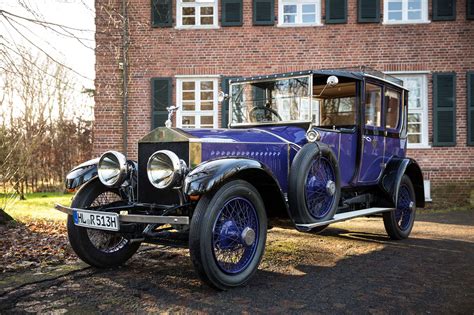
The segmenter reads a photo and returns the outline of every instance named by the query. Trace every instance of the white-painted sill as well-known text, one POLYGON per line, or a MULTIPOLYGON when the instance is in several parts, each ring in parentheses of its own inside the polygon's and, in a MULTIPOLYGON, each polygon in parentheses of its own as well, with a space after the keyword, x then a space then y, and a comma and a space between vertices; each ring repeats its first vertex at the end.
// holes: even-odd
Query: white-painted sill
POLYGON ((175 29, 178 30, 203 30, 216 29, 220 29, 220 26, 176 26, 175 29))
POLYGON ((432 22, 429 20, 424 21, 424 20, 422 21, 383 21, 382 25, 401 25, 418 24, 428 24, 432 22))
POLYGON ((277 27, 285 28, 300 27, 320 27, 325 25, 321 23, 312 23, 310 24, 277 24, 277 27))

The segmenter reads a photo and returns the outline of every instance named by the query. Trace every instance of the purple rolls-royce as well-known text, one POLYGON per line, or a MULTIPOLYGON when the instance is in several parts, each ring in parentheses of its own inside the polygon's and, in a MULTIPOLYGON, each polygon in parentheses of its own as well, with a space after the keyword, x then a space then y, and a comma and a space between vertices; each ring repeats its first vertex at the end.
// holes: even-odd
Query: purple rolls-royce
POLYGON ((408 237, 413 227, 416 207, 424 207, 423 175, 417 162, 406 157, 408 94, 401 81, 378 72, 361 68, 357 69, 307 71, 234 79, 230 81, 228 95, 221 92, 222 106, 228 106, 228 129, 191 129, 171 127, 172 116, 178 107, 170 107, 166 126, 157 128, 141 139, 138 145, 138 161, 129 160, 121 153, 114 151, 105 152, 101 157, 79 165, 68 174, 65 186, 70 190, 78 190, 70 207, 56 205, 57 209, 68 214, 68 235, 72 248, 83 261, 95 267, 108 267, 122 264, 134 254, 142 242, 189 247, 191 259, 200 278, 214 288, 227 289, 245 284, 256 271, 263 256, 269 220, 287 218, 300 231, 320 232, 329 224, 361 216, 377 215, 381 217, 389 238, 401 240, 408 237))

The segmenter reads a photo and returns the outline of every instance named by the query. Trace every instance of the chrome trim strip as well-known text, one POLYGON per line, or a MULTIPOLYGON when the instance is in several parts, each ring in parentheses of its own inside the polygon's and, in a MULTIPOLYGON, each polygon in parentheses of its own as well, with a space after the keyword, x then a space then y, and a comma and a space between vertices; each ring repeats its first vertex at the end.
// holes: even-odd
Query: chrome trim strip
MULTIPOLYGON (((146 223, 150 224, 154 223, 161 224, 172 224, 189 225, 189 217, 185 216, 164 216, 144 215, 126 214, 128 215, 119 214, 119 222, 142 223, 146 223)), ((73 210, 79 210, 85 212, 97 212, 99 211, 94 211, 76 208, 72 208, 63 206, 59 204, 55 204, 55 209, 72 216, 73 210)))
POLYGON ((253 127, 257 126, 274 125, 292 125, 303 124, 307 124, 311 123, 311 120, 303 121, 298 121, 300 120, 296 121, 276 122, 270 122, 250 123, 243 123, 229 124, 229 127, 253 127))
POLYGON ((255 128, 254 129, 265 133, 273 136, 286 143, 287 144, 291 144, 297 146, 299 148, 301 148, 301 146, 296 144, 296 143, 290 141, 278 135, 263 129, 255 128))
POLYGON ((380 213, 395 210, 392 208, 383 208, 373 207, 375 208, 370 208, 342 213, 334 215, 333 219, 328 220, 309 224, 295 224, 296 228, 301 231, 308 231, 316 227, 343 221, 351 219, 358 217, 363 216, 380 213))

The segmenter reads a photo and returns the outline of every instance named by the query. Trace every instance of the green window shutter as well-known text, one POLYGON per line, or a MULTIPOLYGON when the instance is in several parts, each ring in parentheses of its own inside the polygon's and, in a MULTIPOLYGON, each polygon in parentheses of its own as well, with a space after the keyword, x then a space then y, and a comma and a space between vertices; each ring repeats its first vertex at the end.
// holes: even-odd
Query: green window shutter
POLYGON ((467 74, 467 121, 468 131, 467 144, 470 146, 474 146, 474 71, 469 71, 467 74))
POLYGON ((433 109, 434 113, 433 118, 433 146, 456 146, 456 73, 435 73, 433 76, 433 109))
POLYGON ((274 13, 274 0, 253 0, 253 25, 274 25, 275 16, 274 13))
POLYGON ((432 5, 433 9, 432 18, 433 21, 438 21, 455 20, 456 16, 456 0, 432 0, 432 5))
POLYGON ((326 0, 326 17, 325 22, 326 24, 330 24, 347 23, 347 0, 326 0))
POLYGON ((467 4, 467 11, 466 18, 469 20, 474 20, 474 0, 466 0, 467 4))
POLYGON ((380 0, 358 0, 358 22, 361 23, 376 23, 380 22, 380 0))
POLYGON ((221 25, 224 26, 242 26, 243 22, 243 15, 242 13, 243 9, 243 5, 242 0, 222 0, 222 9, 221 14, 222 18, 221 25))
POLYGON ((172 90, 172 78, 151 78, 151 97, 152 117, 152 121, 151 125, 152 129, 163 126, 167 118, 168 113, 166 107, 171 106, 172 90))
POLYGON ((172 27, 172 0, 151 0, 151 19, 153 27, 172 27))
MULTIPOLYGON (((221 112, 221 127, 223 128, 227 128, 229 123, 229 99, 225 99, 222 101, 221 112)), ((230 88, 229 81, 233 79, 240 78, 237 76, 226 76, 221 78, 221 89, 224 94, 226 94, 230 95, 230 88)))

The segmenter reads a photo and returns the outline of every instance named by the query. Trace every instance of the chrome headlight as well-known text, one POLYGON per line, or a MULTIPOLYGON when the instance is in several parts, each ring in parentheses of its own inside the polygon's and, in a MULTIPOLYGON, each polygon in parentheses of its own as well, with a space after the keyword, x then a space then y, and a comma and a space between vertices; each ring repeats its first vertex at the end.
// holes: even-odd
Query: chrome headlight
POLYGON ((100 180, 105 186, 112 187, 117 187, 121 185, 125 179, 127 174, 127 162, 126 157, 122 154, 118 152, 114 151, 108 151, 101 156, 98 163, 98 175, 100 180))
POLYGON ((167 150, 160 150, 151 155, 148 161, 147 168, 147 172, 148 178, 151 184, 155 187, 161 189, 174 186, 178 183, 181 178, 183 174, 183 170, 182 163, 184 164, 184 162, 180 160, 176 154, 171 151, 167 150))

